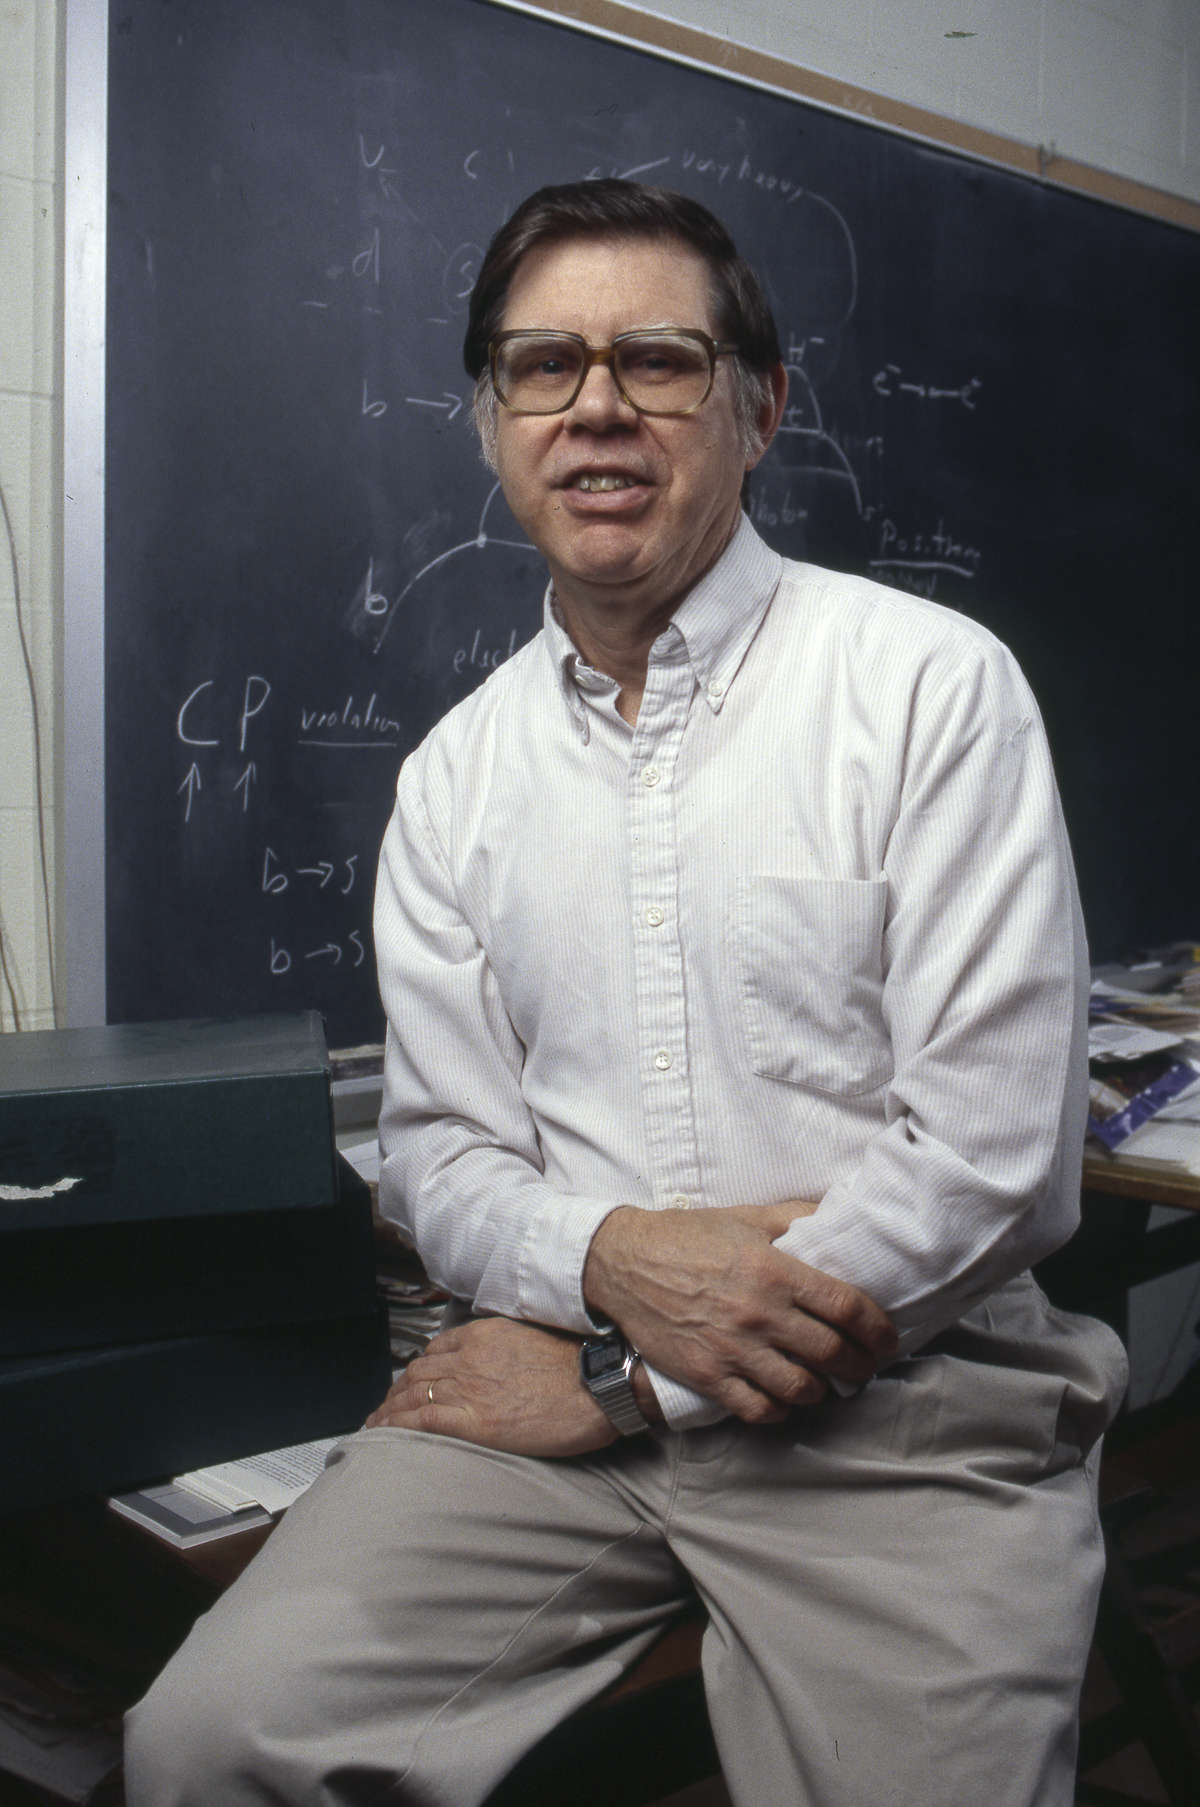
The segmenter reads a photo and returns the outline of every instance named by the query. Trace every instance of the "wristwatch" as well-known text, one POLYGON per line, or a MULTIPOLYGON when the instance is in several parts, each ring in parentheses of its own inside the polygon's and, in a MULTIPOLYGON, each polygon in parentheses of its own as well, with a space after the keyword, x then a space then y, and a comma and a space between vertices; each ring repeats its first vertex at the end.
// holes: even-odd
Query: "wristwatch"
POLYGON ((650 1422, 639 1407, 632 1386, 632 1373, 642 1357, 618 1331, 586 1338, 580 1348, 580 1375, 583 1384, 621 1435, 630 1436, 650 1428, 650 1422))

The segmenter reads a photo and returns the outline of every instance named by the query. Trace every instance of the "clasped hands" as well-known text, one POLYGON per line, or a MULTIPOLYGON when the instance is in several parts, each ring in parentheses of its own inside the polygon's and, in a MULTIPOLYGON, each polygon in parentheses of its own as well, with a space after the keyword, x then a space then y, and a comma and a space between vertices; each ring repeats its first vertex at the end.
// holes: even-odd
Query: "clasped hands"
MULTIPOLYGON (((769 1423, 825 1397, 830 1379, 861 1385, 896 1351, 896 1333, 886 1314, 862 1290, 824 1274, 773 1246, 794 1219, 816 1209, 805 1201, 776 1205, 653 1212, 625 1205, 611 1212, 592 1238, 582 1285, 590 1312, 618 1324, 648 1363, 701 1392, 747 1423, 769 1423)), ((578 1380, 579 1338, 556 1329, 486 1316, 440 1334, 411 1362, 366 1422, 453 1436, 515 1454, 555 1458, 583 1454, 614 1441, 617 1433, 578 1380)), ((639 1398, 650 1416, 655 1412, 649 1381, 639 1375, 639 1398)))

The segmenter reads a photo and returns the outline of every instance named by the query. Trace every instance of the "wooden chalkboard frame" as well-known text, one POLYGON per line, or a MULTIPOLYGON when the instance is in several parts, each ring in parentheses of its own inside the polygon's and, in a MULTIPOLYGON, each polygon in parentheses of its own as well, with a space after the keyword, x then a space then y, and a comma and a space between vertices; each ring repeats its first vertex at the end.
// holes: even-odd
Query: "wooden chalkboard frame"
MULTIPOLYGON (((66 309, 64 333, 64 712, 67 1017, 72 1025, 106 1021, 105 951, 104 714, 104 546, 106 213, 107 209, 107 0, 73 0, 68 11, 66 45, 66 309)), ((1195 231, 1200 229, 1200 205, 1156 190, 838 82, 611 0, 561 0, 560 4, 533 7, 516 0, 487 0, 493 6, 562 24, 823 108, 872 125, 1195 231)))
POLYGON ((685 63, 705 68, 1002 168, 1007 168, 1049 184, 1200 232, 1200 203, 1058 154, 1053 146, 1031 145, 841 81, 687 25, 649 14, 615 0, 553 0, 546 6, 527 5, 521 0, 500 0, 516 9, 580 26, 685 63))

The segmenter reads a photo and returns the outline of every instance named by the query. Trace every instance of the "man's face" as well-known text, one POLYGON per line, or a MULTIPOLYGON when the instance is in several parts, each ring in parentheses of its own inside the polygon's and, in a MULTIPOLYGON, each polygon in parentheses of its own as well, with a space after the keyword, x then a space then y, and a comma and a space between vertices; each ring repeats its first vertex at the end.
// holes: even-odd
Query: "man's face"
MULTIPOLYGON (((519 416, 498 408, 496 463, 504 494, 515 516, 548 562, 558 597, 568 608, 581 602, 591 606, 673 607, 723 550, 737 522, 746 458, 735 416, 730 359, 721 357, 711 395, 693 414, 676 418, 639 415, 621 396, 608 366, 593 365, 573 406, 559 415, 519 416), (619 480, 620 487, 580 487, 598 478, 619 480)), ((609 345, 619 332, 667 325, 699 329, 719 338, 711 310, 708 269, 700 256, 680 241, 574 240, 533 251, 522 260, 511 283, 502 328, 549 328, 579 333, 591 345, 609 345)))

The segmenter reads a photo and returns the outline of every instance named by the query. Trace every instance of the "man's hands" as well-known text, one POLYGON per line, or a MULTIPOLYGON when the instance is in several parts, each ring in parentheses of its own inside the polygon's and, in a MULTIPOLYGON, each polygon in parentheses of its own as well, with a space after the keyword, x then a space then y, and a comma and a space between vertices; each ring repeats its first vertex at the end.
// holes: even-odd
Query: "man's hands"
MULTIPOLYGON (((859 1385, 896 1351, 896 1334, 886 1314, 862 1291, 810 1267, 772 1246, 793 1221, 816 1207, 791 1200, 777 1206, 648 1211, 626 1205, 609 1214, 593 1238, 584 1271, 584 1295, 592 1310, 613 1320, 650 1363, 719 1402, 727 1411, 751 1424, 782 1420, 791 1408, 821 1400, 831 1378, 859 1385)), ((366 1424, 423 1430, 519 1455, 549 1458, 582 1455, 614 1442, 618 1434, 578 1378, 579 1338, 554 1329, 488 1316, 441 1333, 405 1370, 366 1424)), ((639 1366, 634 1389, 647 1416, 661 1417, 648 1380, 639 1366)))
POLYGON ((583 1385, 579 1375, 579 1339, 562 1332, 498 1317, 475 1319, 433 1337, 424 1354, 414 1359, 393 1385, 381 1406, 366 1419, 367 1427, 392 1426, 447 1435, 509 1453, 539 1457, 566 1457, 587 1453, 616 1440, 617 1432, 583 1385))
POLYGON ((814 1403, 826 1394, 828 1378, 861 1385, 896 1351, 896 1333, 885 1313, 862 1291, 806 1265, 772 1246, 797 1217, 811 1214, 816 1207, 801 1200, 778 1205, 653 1211, 623 1205, 609 1215, 593 1237, 584 1270, 583 1291, 590 1310, 612 1319, 652 1365, 697 1389, 749 1424, 780 1420, 795 1406, 814 1403))

